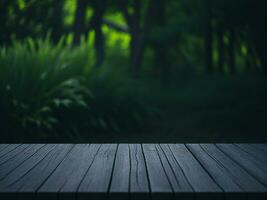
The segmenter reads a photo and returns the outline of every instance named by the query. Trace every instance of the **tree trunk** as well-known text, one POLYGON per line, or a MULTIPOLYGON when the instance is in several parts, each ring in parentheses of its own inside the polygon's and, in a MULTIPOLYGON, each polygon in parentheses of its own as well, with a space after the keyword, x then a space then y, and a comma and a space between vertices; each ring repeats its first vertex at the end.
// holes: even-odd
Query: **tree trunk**
POLYGON ((57 43, 60 39, 62 35, 63 29, 63 9, 64 1, 62 0, 58 0, 53 2, 53 15, 52 20, 53 18, 52 25, 52 39, 54 43, 57 43))
POLYGON ((124 0, 120 2, 120 8, 128 25, 130 32, 131 36, 130 47, 130 69, 132 73, 134 78, 139 78, 142 67, 142 63, 146 44, 146 40, 149 30, 149 20, 148 20, 150 16, 149 15, 151 9, 152 1, 150 0, 148 2, 148 6, 146 11, 146 15, 143 24, 143 26, 140 25, 142 24, 141 17, 141 0, 134 0, 133 3, 133 15, 128 12, 129 1, 124 0))
MULTIPOLYGON (((147 8, 145 13, 146 13, 144 18, 143 27, 141 27, 141 19, 140 19, 138 24, 139 28, 136 44, 134 45, 133 45, 135 49, 133 50, 134 54, 133 57, 134 59, 132 64, 135 69, 134 72, 134 76, 135 78, 139 78, 140 77, 140 73, 142 68, 142 64, 146 46, 147 44, 147 40, 151 27, 151 18, 153 10, 154 1, 150 0, 148 2, 147 8)), ((140 12, 141 14, 141 10, 137 12, 140 12)), ((136 0, 139 1, 141 0, 136 0)))
POLYGON ((104 36, 102 31, 103 17, 106 5, 106 0, 101 0, 103 1, 97 0, 92 3, 93 10, 94 8, 94 13, 92 21, 92 27, 95 31, 95 41, 94 45, 96 57, 95 67, 100 67, 103 63, 105 55, 104 44, 104 36))
POLYGON ((212 15, 211 6, 211 2, 210 0, 206 0, 206 5, 205 22, 205 57, 206 69, 208 73, 212 73, 213 71, 213 54, 212 50, 213 42, 213 36, 212 38, 213 30, 211 21, 212 15))
POLYGON ((85 23, 86 9, 88 1, 89 0, 77 0, 77 6, 75 15, 75 19, 73 28, 74 36, 73 44, 76 45, 78 45, 80 42, 82 34, 84 34, 86 29, 85 28, 85 23))
POLYGON ((101 29, 102 25, 102 23, 100 23, 96 25, 95 30, 95 41, 94 45, 96 54, 96 58, 95 67, 100 67, 103 63, 105 55, 104 46, 104 37, 103 33, 101 29))
POLYGON ((229 38, 229 44, 228 48, 230 49, 228 49, 229 55, 229 67, 230 73, 234 74, 236 71, 236 57, 235 53, 236 41, 236 37, 235 32, 233 27, 230 27, 229 38))
POLYGON ((222 26, 223 25, 219 25, 218 30, 218 57, 219 55, 218 62, 218 69, 220 73, 224 73, 224 68, 225 54, 224 50, 225 50, 224 40, 223 36, 224 38, 224 30, 222 26))
MULTIPOLYGON (((166 43, 166 39, 162 38, 158 39, 158 40, 153 42, 152 46, 154 50, 154 58, 155 66, 157 66, 160 70, 161 76, 161 80, 163 85, 167 85, 168 84, 170 80, 169 75, 170 77, 170 65, 168 61, 167 56, 168 44, 166 43)), ((166 24, 166 17, 165 8, 166 4, 165 0, 156 0, 154 4, 152 10, 153 8, 152 14, 154 21, 152 24, 160 31, 164 31, 164 27, 166 24)))
POLYGON ((2 22, 0 26, 0 43, 1 45, 4 44, 8 43, 10 39, 9 36, 10 35, 7 27, 7 13, 8 9, 7 9, 10 2, 11 1, 5 0, 4 0, 0 2, 0 21, 2 22))
POLYGON ((143 34, 141 28, 141 1, 139 0, 135 0, 134 3, 133 8, 134 6, 134 13, 133 13, 131 22, 130 27, 131 33, 130 50, 131 68, 134 78, 138 78, 140 76, 142 52, 143 50, 143 34))

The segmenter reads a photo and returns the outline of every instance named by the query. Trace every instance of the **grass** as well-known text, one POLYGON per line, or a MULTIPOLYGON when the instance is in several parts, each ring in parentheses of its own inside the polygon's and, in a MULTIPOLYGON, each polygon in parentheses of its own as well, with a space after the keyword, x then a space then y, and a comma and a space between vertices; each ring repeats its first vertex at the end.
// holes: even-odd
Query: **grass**
POLYGON ((266 131, 267 127, 267 79, 258 75, 211 75, 207 76, 201 75, 184 78, 178 75, 168 86, 162 86, 156 78, 145 76, 140 80, 132 80, 129 75, 126 57, 121 57, 121 52, 109 52, 110 56, 100 69, 93 69, 94 56, 90 49, 85 44, 75 48, 60 43, 54 47, 48 40, 35 42, 30 39, 22 43, 16 43, 10 48, 1 48, 0 57, 0 114, 1 142, 260 142, 267 141, 266 131))

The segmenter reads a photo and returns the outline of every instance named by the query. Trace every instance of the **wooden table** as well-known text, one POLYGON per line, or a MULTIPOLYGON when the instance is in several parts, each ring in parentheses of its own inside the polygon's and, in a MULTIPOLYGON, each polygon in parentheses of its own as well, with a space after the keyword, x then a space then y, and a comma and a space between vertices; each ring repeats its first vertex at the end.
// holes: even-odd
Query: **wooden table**
POLYGON ((0 144, 0 199, 84 199, 192 199, 267 199, 267 144, 0 144))

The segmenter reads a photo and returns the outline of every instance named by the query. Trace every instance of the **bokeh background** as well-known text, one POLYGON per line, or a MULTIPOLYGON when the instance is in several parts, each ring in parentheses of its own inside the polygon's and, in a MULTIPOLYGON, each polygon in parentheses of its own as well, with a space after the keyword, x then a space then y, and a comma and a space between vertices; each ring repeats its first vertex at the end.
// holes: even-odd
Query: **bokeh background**
POLYGON ((262 0, 0 0, 0 142, 218 142, 267 142, 267 26, 267 0, 262 0))

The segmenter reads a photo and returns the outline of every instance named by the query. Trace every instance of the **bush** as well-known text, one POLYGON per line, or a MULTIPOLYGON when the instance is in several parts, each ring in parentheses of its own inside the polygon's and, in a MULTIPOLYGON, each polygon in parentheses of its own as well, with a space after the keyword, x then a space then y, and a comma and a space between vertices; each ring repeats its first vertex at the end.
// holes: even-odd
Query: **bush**
POLYGON ((12 47, 6 48, 2 47, 0 54, 0 113, 2 140, 28 141, 35 140, 55 140, 89 138, 95 134, 102 133, 132 132, 137 131, 145 127, 148 119, 151 115, 152 109, 140 101, 139 97, 130 91, 131 84, 126 72, 122 70, 115 76, 107 62, 101 69, 96 69, 92 68, 93 55, 86 45, 82 45, 74 48, 70 46, 63 45, 64 41, 55 46, 51 44, 49 40, 34 42, 31 38, 24 42, 15 42, 12 47))

